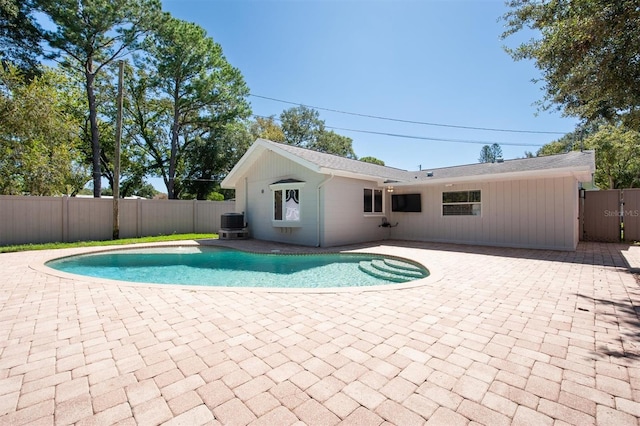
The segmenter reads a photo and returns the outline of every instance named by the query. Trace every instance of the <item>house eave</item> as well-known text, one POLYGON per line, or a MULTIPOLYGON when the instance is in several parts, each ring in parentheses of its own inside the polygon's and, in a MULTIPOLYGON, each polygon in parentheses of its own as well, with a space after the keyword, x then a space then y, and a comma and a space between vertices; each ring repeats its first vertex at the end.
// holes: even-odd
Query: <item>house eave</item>
POLYGON ((393 187, 403 187, 424 186, 463 183, 469 183, 512 180, 523 180, 535 178, 547 178, 566 177, 573 176, 579 181, 584 182, 592 180, 592 175, 595 170, 590 167, 586 166, 584 167, 574 167, 558 168, 543 170, 534 170, 518 172, 483 174, 472 176, 446 177, 441 178, 435 177, 427 177, 408 182, 394 182, 393 187))
POLYGON ((347 178, 376 182, 378 185, 382 186, 384 182, 389 179, 384 177, 357 173, 341 170, 328 168, 324 167, 320 167, 318 172, 325 175, 330 175, 347 178))
POLYGON ((258 139, 247 151, 239 161, 221 182, 221 187, 227 189, 234 189, 240 180, 246 173, 253 163, 255 163, 265 152, 273 152, 312 171, 320 172, 320 167, 308 161, 268 143, 262 139, 258 139))

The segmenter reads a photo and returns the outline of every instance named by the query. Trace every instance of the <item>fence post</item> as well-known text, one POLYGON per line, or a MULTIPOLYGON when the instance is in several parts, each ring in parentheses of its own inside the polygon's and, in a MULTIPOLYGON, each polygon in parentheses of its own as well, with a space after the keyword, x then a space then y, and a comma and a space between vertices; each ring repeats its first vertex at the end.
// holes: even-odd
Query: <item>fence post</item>
POLYGON ((136 217, 135 215, 136 223, 136 237, 139 238, 143 235, 141 235, 142 231, 141 229, 142 223, 142 203, 140 198, 139 198, 135 201, 137 201, 136 206, 136 217))
POLYGON ((69 242, 69 197, 65 195, 62 198, 62 242, 69 242))
POLYGON ((195 199, 193 201, 193 214, 192 218, 193 222, 192 231, 194 233, 196 233, 197 224, 197 220, 198 216, 197 214, 198 204, 197 206, 198 201, 199 200, 195 199))
POLYGON ((579 241, 584 241, 584 225, 585 203, 585 189, 580 187, 579 192, 579 218, 578 216, 579 224, 579 241))

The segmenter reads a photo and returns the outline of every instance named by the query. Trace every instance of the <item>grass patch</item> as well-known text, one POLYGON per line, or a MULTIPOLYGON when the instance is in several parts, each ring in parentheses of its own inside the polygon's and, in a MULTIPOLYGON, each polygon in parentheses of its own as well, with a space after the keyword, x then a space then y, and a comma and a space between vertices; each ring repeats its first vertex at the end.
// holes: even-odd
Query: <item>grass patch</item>
POLYGON ((175 241, 219 238, 217 234, 173 234, 175 235, 158 236, 135 238, 131 238, 115 240, 59 243, 29 244, 5 246, 0 246, 0 253, 4 253, 34 250, 44 250, 83 247, 122 245, 130 244, 175 241))

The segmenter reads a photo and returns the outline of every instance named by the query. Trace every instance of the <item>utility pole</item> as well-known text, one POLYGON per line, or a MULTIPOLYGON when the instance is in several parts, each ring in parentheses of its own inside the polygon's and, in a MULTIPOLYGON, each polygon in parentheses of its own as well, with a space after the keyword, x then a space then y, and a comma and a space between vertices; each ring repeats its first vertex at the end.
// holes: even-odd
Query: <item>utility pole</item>
POLYGON ((120 169, 120 151, 122 131, 123 90, 124 60, 119 60, 119 78, 118 83, 117 106, 116 132, 115 137, 114 173, 113 186, 113 239, 115 240, 119 239, 119 191, 120 169))

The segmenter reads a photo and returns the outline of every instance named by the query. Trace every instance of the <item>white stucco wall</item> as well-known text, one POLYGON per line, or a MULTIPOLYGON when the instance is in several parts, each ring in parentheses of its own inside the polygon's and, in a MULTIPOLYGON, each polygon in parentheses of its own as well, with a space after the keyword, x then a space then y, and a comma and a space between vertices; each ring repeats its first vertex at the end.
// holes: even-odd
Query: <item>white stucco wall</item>
POLYGON ((255 161, 236 188, 236 211, 245 213, 251 236, 258 239, 311 246, 320 245, 324 247, 388 239, 392 239, 568 250, 574 250, 578 242, 578 182, 572 176, 485 182, 445 184, 430 184, 419 187, 396 186, 394 193, 420 193, 422 197, 422 213, 391 212, 390 194, 384 191, 384 210, 382 214, 364 214, 363 209, 363 188, 379 188, 375 182, 320 174, 270 151, 265 151, 259 161, 255 161), (273 201, 270 185, 282 179, 295 179, 306 182, 300 192, 301 220, 298 227, 276 227, 272 221, 273 201), (442 191, 482 190, 482 216, 442 216, 442 191), (383 216, 398 227, 392 228, 379 227, 383 216))
POLYGON ((245 213, 245 220, 249 225, 249 232, 252 237, 257 239, 304 245, 317 245, 317 192, 318 185, 324 177, 309 170, 270 151, 266 151, 260 161, 257 161, 242 181, 236 188, 236 211, 245 213), (300 191, 300 199, 301 219, 298 227, 274 227, 272 220, 273 212, 273 200, 270 185, 282 179, 294 179, 306 182, 300 191))
POLYGON ((324 200, 322 207, 324 214, 324 221, 322 246, 332 246, 380 240, 389 237, 389 229, 380 227, 383 216, 387 216, 390 211, 390 206, 385 189, 378 187, 376 183, 362 180, 349 179, 341 177, 334 177, 323 186, 323 194, 330 194, 324 200), (365 188, 378 189, 383 189, 384 205, 382 214, 364 214, 363 201, 365 188))
POLYGON ((399 223, 397 227, 391 229, 391 237, 399 239, 517 247, 574 250, 578 242, 578 182, 572 177, 553 178, 461 184, 451 186, 439 185, 408 189, 396 188, 395 193, 422 193, 422 213, 408 213, 394 212, 390 214, 390 221, 399 223), (482 190, 482 216, 442 216, 442 191, 482 190))

